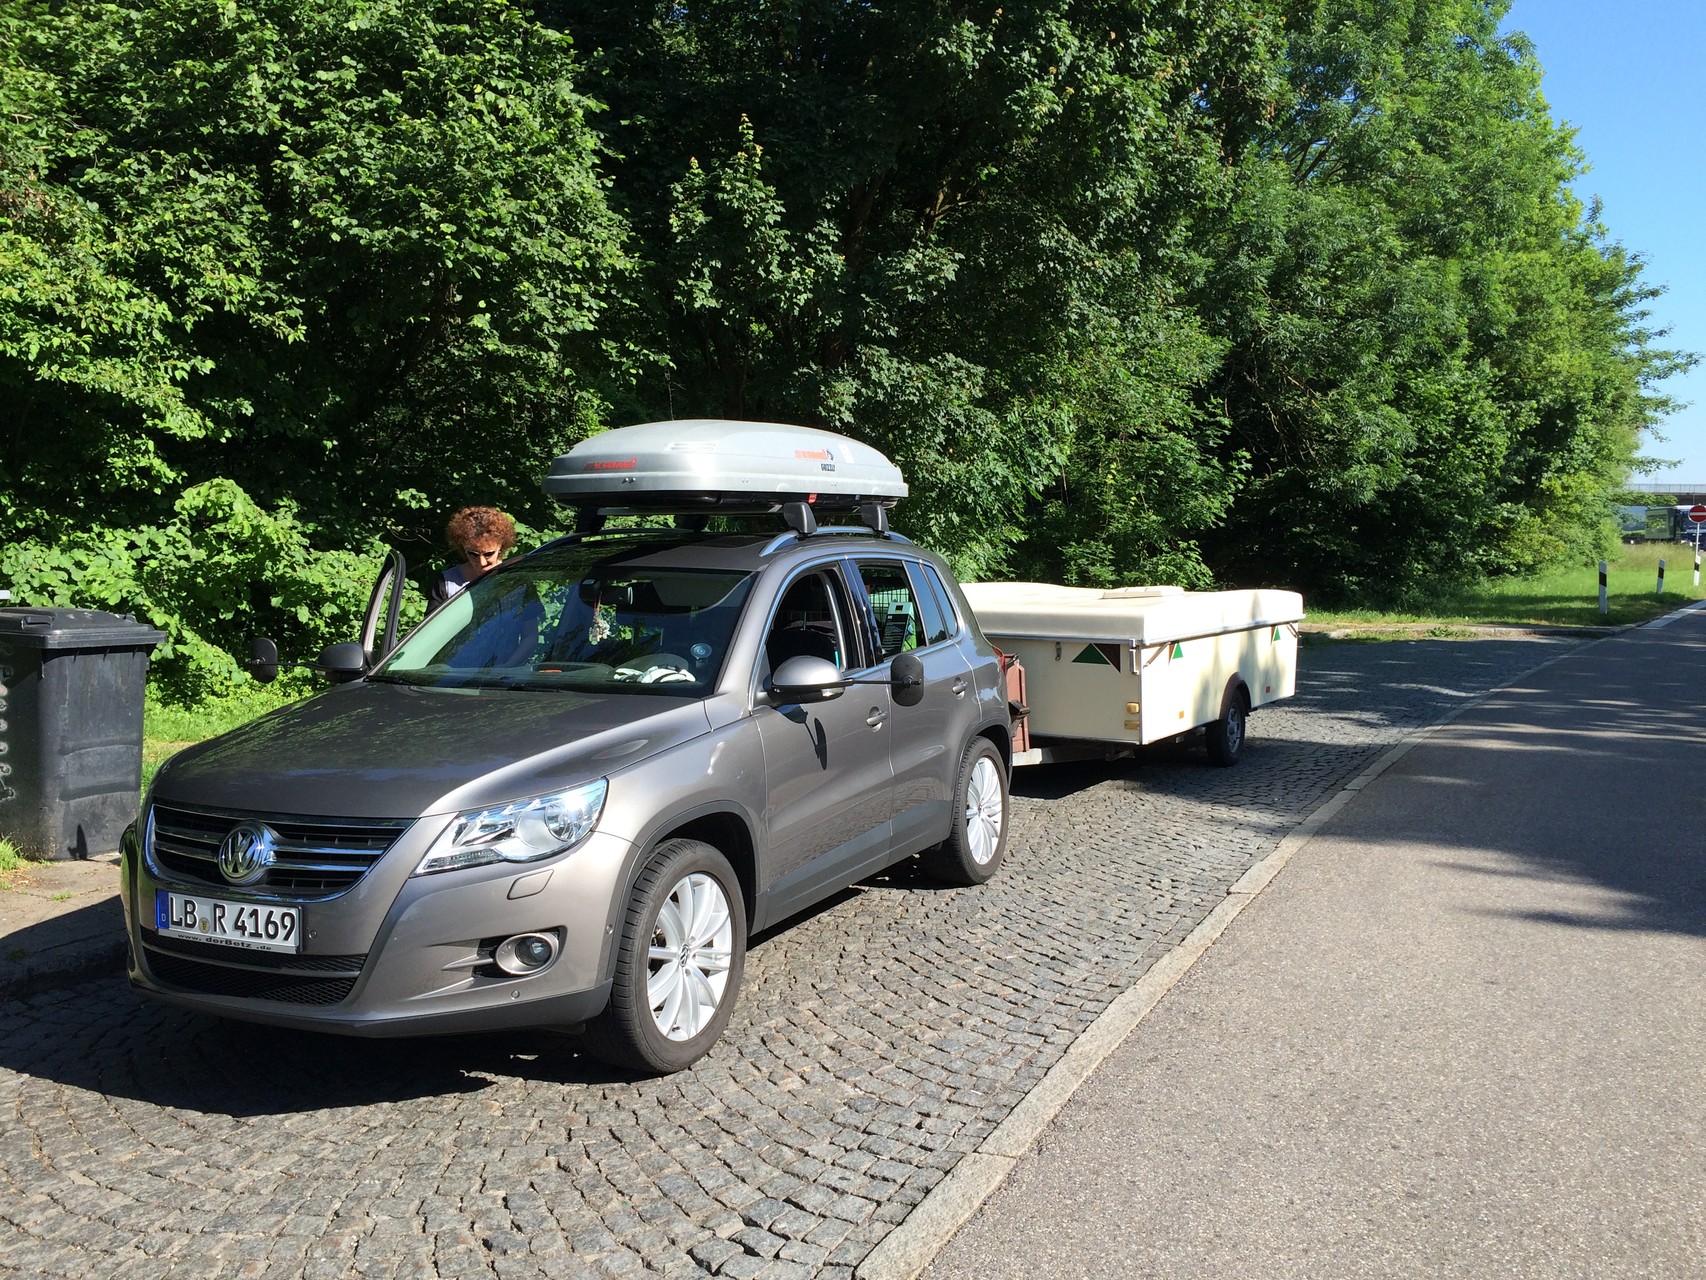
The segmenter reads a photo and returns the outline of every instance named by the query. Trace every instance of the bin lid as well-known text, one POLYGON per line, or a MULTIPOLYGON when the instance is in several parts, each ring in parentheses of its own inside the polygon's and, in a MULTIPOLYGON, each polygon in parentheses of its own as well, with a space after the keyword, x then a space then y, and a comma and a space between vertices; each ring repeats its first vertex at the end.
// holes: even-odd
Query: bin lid
POLYGON ((125 647, 143 647, 151 649, 165 638, 165 633, 137 622, 134 617, 93 610, 54 608, 0 608, 0 645, 13 645, 44 650, 71 650, 125 647))

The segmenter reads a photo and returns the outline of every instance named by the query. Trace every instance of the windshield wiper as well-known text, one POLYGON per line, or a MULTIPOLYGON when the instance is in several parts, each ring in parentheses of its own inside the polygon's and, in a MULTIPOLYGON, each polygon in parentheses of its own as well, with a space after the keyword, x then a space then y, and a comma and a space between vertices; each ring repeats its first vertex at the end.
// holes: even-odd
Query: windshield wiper
POLYGON ((379 683, 389 683, 408 686, 422 686, 436 683, 435 678, 389 672, 372 673, 365 678, 370 682, 379 683))

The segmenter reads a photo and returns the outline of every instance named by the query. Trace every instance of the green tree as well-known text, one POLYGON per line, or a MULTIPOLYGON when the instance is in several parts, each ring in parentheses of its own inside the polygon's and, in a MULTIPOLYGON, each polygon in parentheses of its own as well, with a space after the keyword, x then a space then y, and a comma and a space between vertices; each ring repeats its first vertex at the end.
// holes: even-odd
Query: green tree
MULTIPOLYGON (((218 478, 313 550, 370 549, 379 535, 427 550, 448 506, 493 499, 526 515, 544 509, 535 481, 545 460, 589 431, 602 415, 601 380, 618 379, 629 358, 597 327, 627 269, 621 221, 608 210, 570 42, 503 0, 265 0, 244 6, 169 0, 138 10, 108 3, 58 8, 23 0, 0 0, 6 36, 0 60, 0 199, 11 214, 0 234, 0 380, 17 437, 32 443, 0 460, 0 564, 31 598, 47 601, 30 566, 52 554, 125 555, 176 529, 188 540, 244 536, 258 526, 184 517, 184 495, 218 478)), ((256 623, 296 624, 279 581, 295 562, 278 550, 233 619, 185 600, 182 624, 230 648, 256 623)))
POLYGON ((1228 444, 1253 462, 1236 518, 1210 539, 1209 558, 1223 576, 1287 582, 1339 601, 1395 599, 1482 574, 1520 572, 1572 553, 1590 553, 1605 531, 1610 501, 1662 403, 1652 389, 1678 362, 1644 331, 1639 263, 1610 242, 1568 189, 1583 160, 1540 96, 1541 70, 1524 38, 1497 34, 1506 6, 1495 0, 1303 0, 1290 6, 1282 107, 1244 142, 1238 195, 1207 241, 1212 267, 1195 299, 1210 328, 1228 347, 1212 391, 1233 425, 1228 444))
MULTIPOLYGON (((1220 141, 1227 122, 1255 115, 1264 99, 1269 29, 1256 3, 970 5, 932 2, 900 8, 770 0, 620 9, 576 0, 541 0, 540 13, 573 32, 611 109, 596 121, 616 155, 613 195, 646 248, 643 344, 669 357, 618 406, 623 417, 750 416, 825 425, 867 439, 898 459, 914 490, 897 519, 974 574, 1035 558, 1035 542, 1011 552, 1046 509, 1050 534, 1088 547, 1097 519, 1120 523, 1125 573, 1152 562, 1194 567, 1194 556, 1142 506, 1165 489, 1169 516, 1210 522, 1228 486, 1216 415, 1199 410, 1190 393, 1203 374, 1200 327, 1167 299, 1188 256, 1192 210, 1219 197, 1226 173, 1220 141), (1143 486, 1098 480, 1101 455, 1115 452, 1137 467, 1164 467, 1143 486), (1135 335, 1183 335, 1186 351, 1155 354, 1135 335), (1094 500, 1055 502, 1063 480, 1095 492, 1094 500), (1143 422, 1119 415, 1155 408, 1143 422)), ((1051 555, 1048 572, 1101 576, 1106 557, 1051 555)))

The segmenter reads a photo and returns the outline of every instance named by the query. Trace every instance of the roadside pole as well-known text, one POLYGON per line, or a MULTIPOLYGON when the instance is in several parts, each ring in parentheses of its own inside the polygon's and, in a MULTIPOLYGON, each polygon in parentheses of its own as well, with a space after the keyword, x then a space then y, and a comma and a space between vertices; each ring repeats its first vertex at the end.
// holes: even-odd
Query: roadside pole
POLYGON ((1664 582, 1666 563, 1665 558, 1660 558, 1658 562, 1657 577, 1656 594, 1662 595, 1664 591, 1664 582))
MULTIPOLYGON (((1696 503, 1689 508, 1686 515, 1693 527, 1694 539, 1694 564, 1693 583, 1697 588, 1700 583, 1702 526, 1706 524, 1706 505, 1696 503)), ((1660 572, 1662 592, 1662 562, 1660 572)))
POLYGON ((1609 610, 1607 588, 1607 562, 1602 560, 1598 562, 1598 575, 1599 579, 1598 594, 1599 612, 1603 615, 1608 614, 1609 610))

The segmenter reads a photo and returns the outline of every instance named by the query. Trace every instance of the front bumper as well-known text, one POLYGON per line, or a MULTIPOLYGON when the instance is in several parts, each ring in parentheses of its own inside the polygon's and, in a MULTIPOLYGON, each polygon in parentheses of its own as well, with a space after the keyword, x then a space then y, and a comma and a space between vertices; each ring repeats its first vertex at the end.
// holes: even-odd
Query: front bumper
POLYGON ((301 901, 169 879, 144 856, 137 830, 126 832, 122 852, 122 898, 129 949, 128 970, 132 988, 149 997, 204 1013, 280 1026, 371 1037, 428 1035, 578 1025, 601 1011, 609 999, 612 909, 633 849, 627 842, 596 831, 572 852, 541 864, 488 866, 419 877, 409 875, 449 819, 416 822, 354 887, 334 897, 301 901), (257 952, 163 934, 155 926, 156 893, 168 889, 216 898, 237 898, 299 907, 304 945, 299 953, 257 952), (546 968, 520 977, 500 972, 489 958, 496 940, 527 932, 549 932, 559 940, 558 954, 546 968))

